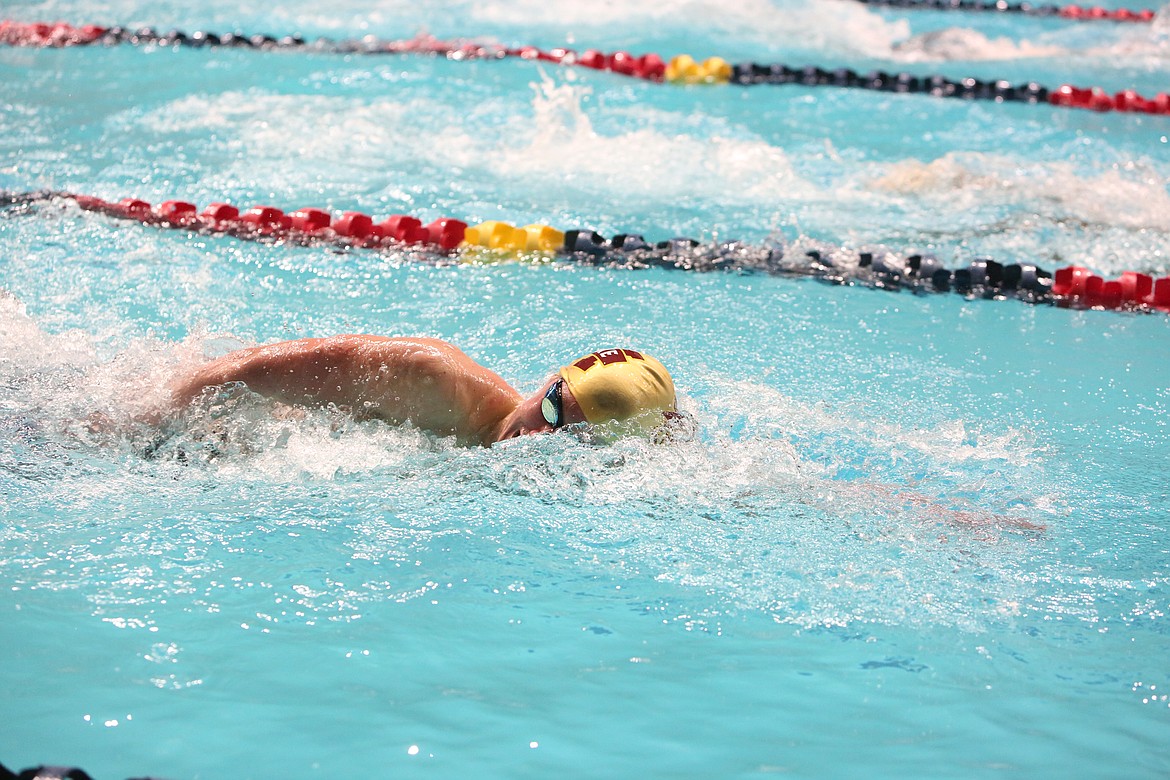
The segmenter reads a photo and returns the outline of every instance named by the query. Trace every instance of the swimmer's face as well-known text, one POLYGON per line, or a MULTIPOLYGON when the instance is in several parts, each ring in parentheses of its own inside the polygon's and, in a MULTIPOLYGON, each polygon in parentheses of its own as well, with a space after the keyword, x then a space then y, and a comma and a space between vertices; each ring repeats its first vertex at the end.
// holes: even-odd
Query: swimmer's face
POLYGON ((560 426, 584 422, 585 418, 584 414, 572 393, 559 375, 552 375, 536 393, 522 402, 501 434, 499 439, 508 439, 524 435, 553 432, 555 426, 546 419, 545 411, 559 393, 561 420, 560 426))

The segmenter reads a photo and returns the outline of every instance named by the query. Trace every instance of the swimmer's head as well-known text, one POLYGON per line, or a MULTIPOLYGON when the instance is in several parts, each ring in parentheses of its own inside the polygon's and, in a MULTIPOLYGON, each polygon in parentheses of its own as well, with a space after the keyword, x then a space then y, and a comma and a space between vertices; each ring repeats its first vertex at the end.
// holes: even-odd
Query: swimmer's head
POLYGON ((606 443, 628 433, 649 434, 654 441, 663 440, 664 422, 668 439, 672 438, 675 418, 683 416, 676 413, 675 389, 669 373, 661 363, 644 353, 627 349, 608 349, 590 354, 566 366, 548 379, 536 394, 521 402, 501 423, 495 434, 496 442, 530 434, 549 433, 562 427, 588 423, 588 440, 606 443))
POLYGON ((644 429, 651 430, 663 424, 663 414, 676 411, 676 396, 672 378, 662 363, 647 354, 629 349, 607 349, 585 356, 562 368, 559 375, 580 408, 586 421, 592 424, 629 421, 644 429))

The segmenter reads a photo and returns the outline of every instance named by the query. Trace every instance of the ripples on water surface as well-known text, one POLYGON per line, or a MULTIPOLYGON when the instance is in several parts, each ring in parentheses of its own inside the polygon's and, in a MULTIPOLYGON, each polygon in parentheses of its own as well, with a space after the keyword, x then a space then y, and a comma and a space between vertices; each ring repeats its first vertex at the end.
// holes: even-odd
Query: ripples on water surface
MULTIPOLYGON (((390 256, 259 245, 145 229, 57 205, 0 221, 0 382, 1 591, 0 760, 13 766, 72 761, 97 776, 258 777, 386 771, 465 775, 739 776, 765 773, 939 776, 1166 774, 1167 700, 1167 319, 889 294, 749 275, 614 271, 557 264, 430 265, 390 256), (133 423, 174 371, 243 344, 342 331, 447 337, 527 392, 555 365, 605 344, 639 344, 667 362, 700 429, 692 442, 595 446, 562 435, 467 451, 415 431, 356 422, 334 409, 291 417, 247 394, 194 409, 166 433, 133 423)), ((1165 119, 802 88, 674 89, 528 64, 121 48, 60 51, 0 50, 0 188, 333 208, 528 221, 620 231, 935 250, 949 262, 974 255, 1166 274, 1170 208, 1165 119)), ((1165 90, 1165 25, 1079 25, 993 15, 880 13, 847 3, 481 4, 236 8, 228 5, 41 3, 8 5, 9 17, 277 33, 477 36, 501 41, 934 72, 1165 90)))

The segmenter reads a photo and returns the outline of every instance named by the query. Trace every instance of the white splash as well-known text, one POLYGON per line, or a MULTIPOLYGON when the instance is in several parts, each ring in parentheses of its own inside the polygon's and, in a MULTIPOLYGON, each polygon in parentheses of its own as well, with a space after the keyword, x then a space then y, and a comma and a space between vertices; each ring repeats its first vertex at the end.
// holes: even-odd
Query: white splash
POLYGON ((55 335, 45 332, 28 314, 24 304, 5 290, 0 289, 0 342, 5 346, 0 355, 0 380, 10 381, 18 375, 35 367, 41 369, 92 365, 97 360, 91 336, 81 331, 68 332, 55 335))
MULTIPOLYGON (((217 183, 257 182, 257 186, 301 190, 320 189, 324 181, 334 191, 345 191, 356 176, 366 180, 365 189, 401 190, 401 172, 425 170, 458 171, 459 181, 503 181, 513 191, 579 192, 582 199, 598 197, 644 207, 648 201, 670 207, 682 197, 735 204, 748 204, 817 193, 817 188, 799 175, 786 152, 759 139, 732 137, 732 128, 710 119, 712 135, 706 138, 645 128, 612 134, 597 132, 585 108, 590 90, 572 83, 559 83, 546 76, 535 87, 530 116, 514 116, 501 100, 487 100, 475 109, 479 115, 500 115, 500 131, 487 136, 468 127, 467 117, 448 104, 420 99, 405 103, 379 99, 355 106, 348 98, 287 96, 258 93, 230 93, 214 98, 189 95, 150 115, 126 115, 119 120, 128 126, 141 125, 153 133, 184 135, 194 132, 213 132, 224 137, 234 160, 202 185, 213 193, 217 183)), ((433 190, 440 185, 428 181, 424 188, 433 190)), ((456 182, 439 188, 448 191, 456 182)))
POLYGON ((1114 166, 1098 174, 1084 175, 1071 163, 1035 163, 1004 155, 953 152, 927 162, 910 159, 891 164, 866 185, 876 191, 924 199, 934 209, 942 209, 955 215, 992 204, 1012 204, 1021 208, 1039 204, 1041 211, 1058 219, 1074 220, 1094 225, 1116 226, 1134 230, 1148 229, 1165 231, 1170 229, 1170 199, 1165 180, 1152 163, 1136 161, 1114 166))
POLYGON ((1034 44, 1027 41, 1016 42, 1006 37, 989 38, 981 32, 968 28, 949 27, 945 29, 920 34, 895 44, 891 49, 892 58, 901 62, 976 61, 995 60, 1010 60, 1061 56, 1067 54, 1067 50, 1059 46, 1034 44))
MULTIPOLYGON (((584 46, 592 46, 590 39, 612 36, 614 29, 650 29, 659 34, 672 31, 683 35, 698 28, 711 35, 756 42, 768 49, 818 47, 848 53, 882 56, 897 41, 909 36, 909 24, 904 20, 888 21, 859 4, 842 0, 826 0, 816 3, 751 0, 729 3, 712 0, 667 0, 651 3, 625 3, 602 0, 583 2, 571 0, 519 0, 505 3, 474 3, 469 10, 473 18, 511 28, 536 25, 567 31, 584 46)), ((664 56, 683 52, 663 52, 664 56)))
POLYGON ((741 204, 816 193, 816 187, 798 175, 786 152, 759 139, 732 138, 720 134, 729 130, 712 120, 712 135, 705 138, 644 128, 607 136, 596 131, 582 106, 589 90, 569 83, 559 84, 547 77, 534 85, 532 129, 518 128, 515 137, 520 143, 495 150, 491 155, 481 148, 472 153, 485 161, 497 177, 534 181, 551 188, 565 184, 606 192, 605 197, 645 203, 647 198, 670 205, 682 197, 741 204))

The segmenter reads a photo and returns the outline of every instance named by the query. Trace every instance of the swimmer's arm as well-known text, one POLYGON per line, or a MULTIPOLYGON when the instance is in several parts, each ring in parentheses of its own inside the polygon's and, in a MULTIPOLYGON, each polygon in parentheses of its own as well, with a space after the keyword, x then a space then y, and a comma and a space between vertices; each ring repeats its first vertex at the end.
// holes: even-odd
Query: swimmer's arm
MULTIPOLYGON (((336 337, 291 341, 238 350, 201 366, 172 385, 171 399, 175 407, 185 406, 202 393, 202 389, 240 381, 254 392, 287 404, 322 405, 326 404, 353 405, 369 386, 368 358, 371 347, 379 341, 389 341, 378 337, 340 336, 336 337)), ((391 371, 402 356, 392 349, 382 348, 379 352, 383 363, 389 362, 391 371)))
POLYGON ((896 503, 917 510, 930 519, 941 521, 954 526, 978 528, 979 527, 994 527, 1032 532, 1042 532, 1046 530, 1046 526, 1021 517, 991 513, 976 507, 968 509, 958 509, 940 503, 937 499, 909 489, 872 483, 867 483, 864 487, 872 496, 880 496, 890 503, 896 503))

